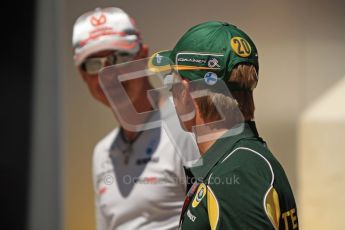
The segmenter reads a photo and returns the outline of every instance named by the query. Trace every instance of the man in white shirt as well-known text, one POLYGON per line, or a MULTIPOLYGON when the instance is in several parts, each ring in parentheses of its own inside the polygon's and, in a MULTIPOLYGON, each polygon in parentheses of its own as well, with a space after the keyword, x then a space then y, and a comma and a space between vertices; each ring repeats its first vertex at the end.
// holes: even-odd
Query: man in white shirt
MULTIPOLYGON (((165 129, 161 127, 137 131, 129 130, 120 123, 120 127, 115 129, 99 142, 95 148, 93 158, 93 177, 96 200, 97 230, 114 229, 143 229, 174 229, 178 227, 179 216, 186 191, 185 174, 180 154, 176 154, 176 148, 165 129)), ((118 8, 111 7, 102 9, 98 8, 82 15, 76 20, 73 31, 74 61, 92 96, 98 101, 109 107, 111 104, 100 86, 98 73, 103 67, 148 57, 148 47, 142 43, 140 36, 133 19, 128 16, 124 11, 118 8)), ((152 106, 145 94, 152 88, 147 76, 122 83, 130 101, 138 113, 144 113, 152 110, 152 106)), ((174 142, 183 146, 182 150, 195 151, 195 146, 188 134, 181 131, 180 139, 174 142)), ((169 105, 170 110, 161 116, 169 116, 174 114, 169 105)))

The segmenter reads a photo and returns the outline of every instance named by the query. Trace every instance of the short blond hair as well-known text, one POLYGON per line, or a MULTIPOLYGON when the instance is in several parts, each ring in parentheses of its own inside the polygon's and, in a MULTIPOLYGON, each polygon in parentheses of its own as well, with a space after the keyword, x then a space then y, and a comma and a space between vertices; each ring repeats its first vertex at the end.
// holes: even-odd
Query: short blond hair
POLYGON ((219 114, 215 105, 216 104, 221 107, 222 110, 227 111, 239 108, 245 120, 250 120, 254 119, 254 112, 255 108, 253 96, 253 90, 256 86, 258 81, 258 75, 255 66, 250 64, 240 63, 232 70, 230 76, 228 80, 231 85, 231 83, 235 84, 242 89, 231 92, 233 98, 224 95, 219 93, 216 93, 211 96, 207 96, 195 99, 202 117, 206 120, 211 121, 218 120, 221 118, 219 114))

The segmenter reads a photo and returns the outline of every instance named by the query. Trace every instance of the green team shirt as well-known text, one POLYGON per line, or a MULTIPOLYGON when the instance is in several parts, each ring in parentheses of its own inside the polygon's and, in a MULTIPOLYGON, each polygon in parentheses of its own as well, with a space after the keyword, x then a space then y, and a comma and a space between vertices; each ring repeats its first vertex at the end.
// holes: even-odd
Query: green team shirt
POLYGON ((180 229, 199 229, 197 230, 210 229, 244 230, 251 229, 299 229, 298 225, 297 210, 293 194, 286 175, 281 165, 267 147, 265 143, 257 134, 254 122, 246 122, 245 124, 229 131, 230 132, 241 129, 238 135, 231 135, 222 138, 216 141, 206 153, 201 157, 202 165, 190 169, 196 180, 187 195, 181 216, 180 229))

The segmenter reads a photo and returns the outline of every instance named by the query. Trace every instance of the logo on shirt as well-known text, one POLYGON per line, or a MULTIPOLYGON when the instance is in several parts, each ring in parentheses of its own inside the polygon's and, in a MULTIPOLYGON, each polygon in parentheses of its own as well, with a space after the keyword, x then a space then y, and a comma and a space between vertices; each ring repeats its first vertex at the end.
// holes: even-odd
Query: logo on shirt
POLYGON ((193 222, 195 222, 196 218, 197 217, 193 215, 190 211, 189 209, 187 212, 187 214, 188 218, 193 222))
POLYGON ((150 155, 148 156, 152 155, 157 146, 157 140, 153 139, 155 140, 151 140, 148 145, 145 152, 146 152, 146 155, 150 155))
POLYGON ((198 188, 197 192, 194 199, 192 203, 192 207, 195 208, 197 207, 206 194, 206 185, 203 183, 201 183, 198 188))
POLYGON ((108 188, 105 186, 101 187, 98 191, 98 195, 102 195, 107 192, 108 188))
POLYGON ((146 164, 150 162, 154 163, 158 163, 159 161, 159 157, 153 157, 149 156, 151 157, 141 158, 137 159, 136 161, 136 165, 140 165, 138 166, 146 164))

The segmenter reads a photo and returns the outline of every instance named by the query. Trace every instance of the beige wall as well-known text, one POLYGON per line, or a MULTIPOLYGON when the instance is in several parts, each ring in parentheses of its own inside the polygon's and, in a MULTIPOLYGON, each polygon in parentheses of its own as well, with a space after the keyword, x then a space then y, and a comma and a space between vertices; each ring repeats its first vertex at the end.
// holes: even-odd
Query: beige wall
POLYGON ((345 169, 344 165, 345 159, 343 144, 345 137, 345 108, 344 104, 345 96, 345 77, 323 95, 304 112, 299 122, 298 167, 300 184, 299 188, 300 206, 300 214, 303 218, 301 223, 302 229, 311 229, 315 230, 328 229, 345 229, 345 224, 342 220, 345 213, 345 200, 343 195, 345 192, 345 179, 344 181, 345 169))
POLYGON ((100 6, 119 6, 136 18, 145 42, 149 44, 152 51, 171 48, 180 36, 192 25, 209 20, 220 20, 230 22, 245 30, 254 40, 259 50, 260 70, 259 85, 255 91, 256 103, 256 118, 260 134, 268 141, 269 146, 282 163, 296 194, 298 178, 296 166, 296 130, 298 118, 305 107, 341 77, 345 71, 344 58, 345 48, 344 3, 340 1, 300 1, 295 0, 283 1, 270 0, 266 1, 248 0, 236 1, 200 1, 191 0, 187 1, 147 0, 143 1, 125 0, 112 1, 66 0, 63 7, 63 43, 64 57, 63 61, 64 69, 63 97, 64 101, 64 163, 65 229, 94 229, 93 194, 91 176, 91 160, 93 147, 99 139, 116 125, 111 112, 93 100, 73 66, 71 47, 71 33, 74 20, 85 11, 100 6))

